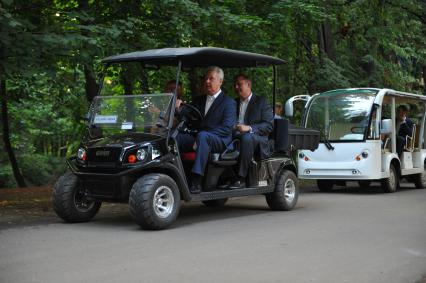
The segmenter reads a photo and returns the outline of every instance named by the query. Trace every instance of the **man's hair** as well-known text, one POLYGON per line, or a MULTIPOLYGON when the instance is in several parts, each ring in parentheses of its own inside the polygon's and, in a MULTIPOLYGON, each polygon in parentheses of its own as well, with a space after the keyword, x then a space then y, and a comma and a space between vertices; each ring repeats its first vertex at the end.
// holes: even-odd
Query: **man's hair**
POLYGON ((234 82, 239 78, 241 78, 245 80, 245 81, 249 81, 251 84, 251 81, 249 77, 244 74, 239 74, 234 77, 234 82))
POLYGON ((209 71, 213 71, 216 72, 219 76, 219 77, 223 82, 224 78, 224 74, 223 70, 219 67, 215 66, 211 66, 207 68, 206 73, 211 72, 209 71))
POLYGON ((405 105, 401 104, 403 105, 399 105, 397 108, 397 111, 401 111, 408 112, 409 110, 409 108, 405 105))
POLYGON ((276 102, 275 105, 275 107, 279 107, 282 108, 282 103, 280 102, 276 102))

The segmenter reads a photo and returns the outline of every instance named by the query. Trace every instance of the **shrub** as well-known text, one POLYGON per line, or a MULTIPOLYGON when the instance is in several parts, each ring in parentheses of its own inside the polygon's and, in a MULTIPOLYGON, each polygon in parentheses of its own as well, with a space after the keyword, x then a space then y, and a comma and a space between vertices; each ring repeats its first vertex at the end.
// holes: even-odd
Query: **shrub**
POLYGON ((1 164, 0 169, 0 188, 9 188, 16 187, 16 184, 11 167, 10 166, 5 164, 1 164))
POLYGON ((20 163, 21 171, 25 179, 28 183, 28 185, 44 185, 52 182, 66 170, 66 166, 63 158, 61 158, 50 156, 38 154, 25 154, 20 157, 20 163))

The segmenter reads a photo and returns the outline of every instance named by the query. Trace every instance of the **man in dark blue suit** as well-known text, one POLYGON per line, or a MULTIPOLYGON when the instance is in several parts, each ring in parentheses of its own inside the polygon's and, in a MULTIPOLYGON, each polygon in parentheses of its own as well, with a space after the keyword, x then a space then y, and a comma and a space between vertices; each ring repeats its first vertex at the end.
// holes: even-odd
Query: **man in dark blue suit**
POLYGON ((238 123, 234 131, 234 137, 240 138, 240 164, 238 172, 238 179, 229 187, 235 189, 245 187, 245 182, 249 169, 250 163, 255 153, 259 153, 261 159, 266 158, 270 155, 268 141, 268 137, 273 129, 272 123, 274 118, 272 108, 264 97, 257 96, 252 93, 251 85, 251 81, 246 75, 238 75, 235 79, 234 83, 235 91, 240 97, 236 99, 237 105, 237 111, 238 123))
POLYGON ((224 76, 223 70, 218 67, 214 66, 208 68, 204 80, 204 88, 206 95, 200 96, 195 98, 192 104, 198 109, 203 116, 203 120, 197 136, 185 133, 179 133, 177 136, 177 141, 181 152, 196 151, 196 158, 192 170, 192 183, 190 187, 191 193, 200 193, 202 188, 202 180, 210 153, 222 153, 232 141, 232 129, 236 123, 236 104, 234 100, 225 95, 221 88, 224 76))

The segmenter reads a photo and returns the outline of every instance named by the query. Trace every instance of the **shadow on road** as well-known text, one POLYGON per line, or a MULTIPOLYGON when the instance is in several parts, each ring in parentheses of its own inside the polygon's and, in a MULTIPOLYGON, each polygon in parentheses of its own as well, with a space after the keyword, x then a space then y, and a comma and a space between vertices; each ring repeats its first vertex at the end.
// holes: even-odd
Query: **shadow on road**
MULTIPOLYGON (((208 207, 200 203, 183 203, 178 217, 175 223, 172 227, 175 228, 212 221, 218 221, 241 217, 246 217, 271 213, 276 213, 269 209, 265 200, 264 203, 254 196, 250 198, 238 199, 230 201, 222 207, 208 207)), ((106 206, 91 222, 91 225, 102 226, 108 226, 120 228, 127 227, 138 230, 139 226, 134 222, 128 210, 128 206, 124 204, 119 208, 115 207, 114 212, 108 211, 106 206)), ((72 225, 79 225, 77 224, 69 224, 72 225)), ((64 225, 68 225, 66 222, 64 225)))
MULTIPOLYGON (((302 189, 302 192, 307 193, 330 194, 348 194, 365 195, 369 195, 388 194, 383 192, 380 182, 373 182, 367 187, 362 187, 358 186, 355 182, 351 182, 346 186, 334 186, 332 190, 327 192, 320 192, 317 187, 314 186, 302 189)), ((410 183, 401 183, 399 188, 395 194, 419 190, 414 187, 414 185, 410 183)))

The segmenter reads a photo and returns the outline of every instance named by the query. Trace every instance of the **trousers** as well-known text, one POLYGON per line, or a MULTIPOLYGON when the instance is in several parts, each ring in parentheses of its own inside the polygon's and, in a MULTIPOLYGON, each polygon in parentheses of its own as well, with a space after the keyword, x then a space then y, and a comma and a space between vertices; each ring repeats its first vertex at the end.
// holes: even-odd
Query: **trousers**
POLYGON ((195 142, 197 144, 196 153, 196 157, 191 171, 192 173, 204 176, 206 166, 208 162, 210 153, 220 153, 224 151, 226 147, 222 140, 219 136, 210 133, 206 131, 201 131, 195 136, 191 134, 183 133, 179 133, 176 138, 180 152, 188 152, 193 151, 193 146, 195 142))

